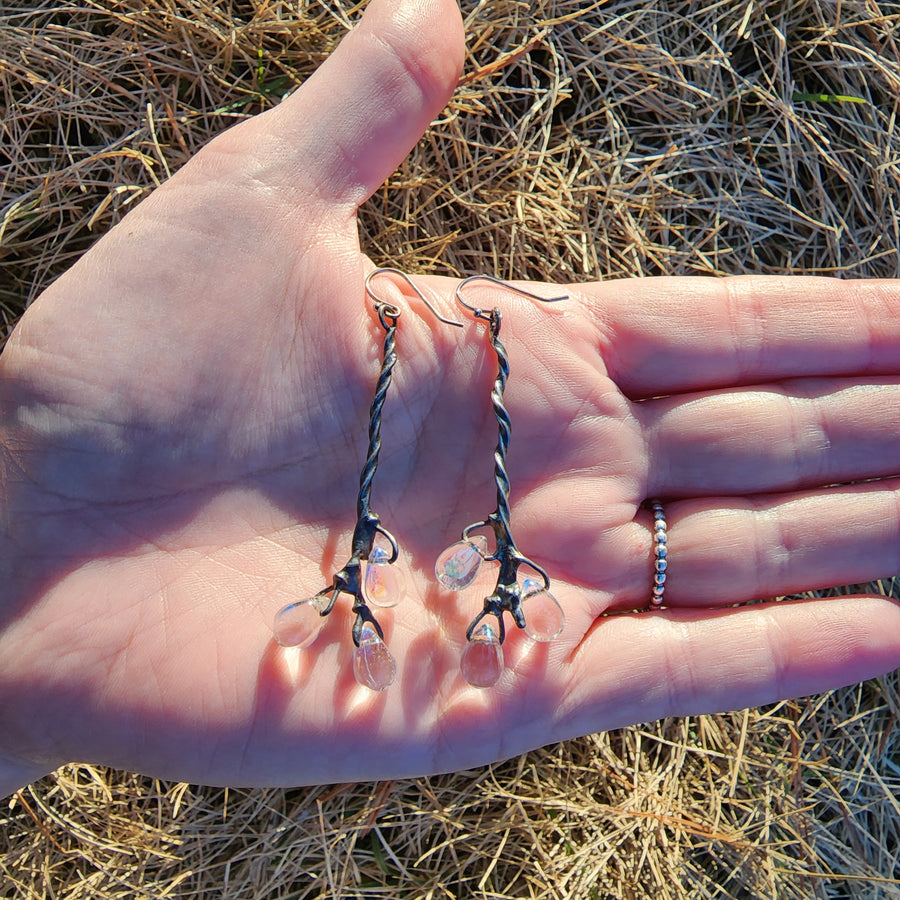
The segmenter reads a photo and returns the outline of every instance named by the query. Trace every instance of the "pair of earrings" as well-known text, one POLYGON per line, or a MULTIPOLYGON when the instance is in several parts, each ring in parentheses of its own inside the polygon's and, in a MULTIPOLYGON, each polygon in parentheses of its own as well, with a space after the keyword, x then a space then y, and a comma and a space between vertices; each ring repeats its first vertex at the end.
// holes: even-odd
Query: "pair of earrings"
MULTIPOLYGON (((497 508, 486 518, 464 527, 460 540, 441 553, 435 565, 436 578, 446 588, 460 592, 473 582, 483 561, 498 561, 499 571, 496 586, 466 630, 467 643, 459 667, 467 683, 484 689, 496 683, 503 671, 504 612, 511 615, 516 625, 536 641, 552 641, 564 627, 564 612, 550 592, 550 579, 545 570, 518 550, 510 530, 509 479, 505 465, 510 437, 510 419, 504 404, 504 393, 509 374, 509 359, 500 338, 501 314, 499 307, 486 311, 464 301, 463 288, 479 279, 540 302, 556 302, 567 297, 543 298, 483 274, 462 280, 455 291, 458 304, 488 324, 489 341, 498 361, 498 372, 491 393, 492 408, 498 425, 498 441, 494 456, 494 477, 497 495, 497 508), (495 540, 493 553, 484 534, 472 534, 480 529, 490 529, 495 540), (519 569, 524 565, 534 574, 519 581, 519 569), (490 615, 497 619, 496 628, 484 619, 490 615)), ((389 608, 397 604, 403 591, 402 575, 394 566, 399 556, 398 542, 383 526, 370 504, 371 488, 380 453, 382 411, 396 361, 396 331, 401 309, 378 298, 372 290, 372 280, 385 273, 401 276, 440 321, 460 328, 462 324, 442 317, 409 278, 397 269, 381 268, 370 273, 364 284, 385 333, 381 369, 369 415, 369 442, 366 460, 360 478, 356 524, 351 541, 351 558, 324 589, 311 598, 285 606, 275 617, 274 636, 281 646, 307 648, 316 640, 341 592, 353 597, 354 676, 359 683, 378 692, 387 688, 396 678, 396 661, 385 644, 383 631, 369 606, 389 608), (391 550, 375 544, 380 533, 391 550)))

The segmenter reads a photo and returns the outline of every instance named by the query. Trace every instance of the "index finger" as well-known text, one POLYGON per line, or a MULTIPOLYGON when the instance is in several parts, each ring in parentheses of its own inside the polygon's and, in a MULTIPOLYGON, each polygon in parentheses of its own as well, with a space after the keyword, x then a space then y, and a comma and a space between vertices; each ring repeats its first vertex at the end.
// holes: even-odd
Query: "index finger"
POLYGON ((723 278, 665 277, 587 284, 572 290, 596 322, 601 335, 599 348, 611 377, 630 399, 759 383, 793 377, 837 375, 854 376, 900 374, 900 280, 841 280, 821 277, 752 275, 723 278))

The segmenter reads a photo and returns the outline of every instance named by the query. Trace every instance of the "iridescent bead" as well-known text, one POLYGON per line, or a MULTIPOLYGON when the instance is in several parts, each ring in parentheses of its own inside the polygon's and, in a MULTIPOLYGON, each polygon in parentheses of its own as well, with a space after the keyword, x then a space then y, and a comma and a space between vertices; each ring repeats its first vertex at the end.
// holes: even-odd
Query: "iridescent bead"
POLYGON ((326 618, 320 614, 327 606, 329 597, 318 595, 312 598, 287 605, 278 612, 274 621, 274 637, 281 646, 307 648, 313 643, 324 626, 326 618))
POLYGON ((503 651, 497 634, 489 624, 483 623, 474 632, 468 642, 462 656, 460 670, 465 680, 474 687, 483 688, 491 687, 498 681, 503 670, 503 651))
POLYGON ((366 571, 364 585, 365 594, 368 602, 374 606, 382 608, 388 608, 396 606, 402 597, 405 581, 402 571, 389 563, 390 556, 382 547, 375 547, 370 555, 366 565, 366 571))
POLYGON ((487 549, 487 539, 480 534, 472 538, 455 543, 442 552, 435 563, 435 574, 439 582, 445 587, 453 591, 459 591, 471 584, 477 574, 487 549))
POLYGON ((395 678, 397 666, 396 661, 373 625, 369 622, 365 622, 362 627, 359 640, 359 644, 354 653, 354 675, 358 683, 375 691, 382 691, 392 684, 395 678))
POLYGON ((523 612, 526 620, 525 631, 531 639, 540 642, 548 642, 554 640, 562 633, 565 623, 565 615, 560 605, 550 592, 543 587, 543 582, 529 578, 524 580, 521 590, 523 612))

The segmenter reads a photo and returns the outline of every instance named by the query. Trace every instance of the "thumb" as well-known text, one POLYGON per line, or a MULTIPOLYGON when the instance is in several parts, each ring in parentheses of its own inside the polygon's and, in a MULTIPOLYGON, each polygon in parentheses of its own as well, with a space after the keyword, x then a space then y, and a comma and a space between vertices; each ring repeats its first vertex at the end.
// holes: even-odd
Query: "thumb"
POLYGON ((302 87, 277 107, 253 119, 229 133, 256 148, 251 157, 260 157, 260 148, 266 151, 265 181, 290 193, 302 192, 306 199, 356 207, 366 200, 403 160, 450 97, 456 85, 463 61, 464 35, 457 0, 372 0, 359 25, 345 37, 337 49, 302 87))

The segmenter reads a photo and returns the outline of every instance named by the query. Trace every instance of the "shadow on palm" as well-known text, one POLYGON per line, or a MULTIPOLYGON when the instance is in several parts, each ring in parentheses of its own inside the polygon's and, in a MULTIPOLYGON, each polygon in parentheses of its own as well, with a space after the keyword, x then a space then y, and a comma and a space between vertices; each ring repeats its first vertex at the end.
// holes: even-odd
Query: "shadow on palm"
MULTIPOLYGON (((33 312, 8 352, 5 407, 32 411, 11 445, 28 446, 15 480, 16 540, 41 562, 39 577, 18 573, 29 587, 7 618, 26 616, 29 598, 49 598, 34 616, 32 652, 48 657, 64 648, 42 697, 39 684, 29 688, 50 715, 95 706, 100 692, 119 728, 105 727, 111 762, 129 730, 142 742, 196 743, 199 734, 217 746, 246 742, 247 715, 269 730, 289 716, 299 691, 323 698, 302 714, 321 730, 331 726, 371 733, 384 709, 384 698, 360 697, 352 676, 349 601, 342 596, 315 646, 291 663, 271 639, 271 620, 281 605, 316 594, 346 562, 383 333, 362 288, 365 263, 351 237, 339 252, 301 259, 309 284, 279 258, 239 279, 191 269, 199 247, 176 240, 164 226, 150 231, 155 207, 149 200, 136 215, 170 271, 165 286, 178 285, 177 272, 191 273, 184 288, 144 295, 117 231, 94 251, 98 267, 113 266, 106 284, 69 275, 33 312), (82 313, 85 341, 73 340, 71 326, 82 313), (198 295, 216 297, 215 305, 195 302, 198 295)), ((396 376, 385 403, 381 463, 373 484, 373 507, 401 543, 410 591, 402 607, 378 615, 400 664, 405 729, 434 719, 459 688, 458 661, 466 629, 485 595, 473 587, 457 598, 433 587, 433 560, 467 523, 487 516, 495 504, 491 457, 497 434, 488 396, 497 365, 483 334, 432 324, 419 302, 402 298, 396 376)), ((594 564, 579 572, 571 546, 581 538, 555 481, 557 472, 583 468, 581 425, 569 414, 580 405, 586 423, 597 423, 595 361, 572 354, 571 318, 547 317, 519 303, 509 311, 505 328, 513 370, 508 399, 512 420, 513 527, 524 553, 544 563, 561 583, 589 583, 594 564), (548 384, 532 373, 532 338, 556 342, 571 367, 548 384)), ((508 662, 538 680, 554 650, 528 648, 516 634, 508 640, 508 662)), ((88 716, 80 735, 85 755, 96 758, 96 731, 88 716)), ((569 650, 591 618, 571 609, 569 650)), ((433 280, 445 308, 455 282, 433 280)), ((226 258, 235 251, 227 230, 214 257, 226 258)), ((575 587, 560 594, 561 601, 579 598, 575 587)), ((546 689, 550 696, 562 686, 551 679, 546 689)))
MULTIPOLYGON (((298 735, 315 759, 305 767, 304 780, 327 780, 331 772, 348 771, 378 743, 379 773, 433 769, 440 745, 471 741, 473 763, 504 743, 502 728, 489 714, 504 700, 502 720, 528 719, 523 703, 551 708, 566 684, 566 659, 595 617, 584 585, 604 602, 626 583, 629 561, 612 554, 604 537, 632 520, 641 474, 619 469, 640 466, 633 433, 621 428, 628 405, 597 372, 596 337, 587 317, 538 311, 527 302, 504 308, 504 340, 510 352, 512 527, 521 550, 547 568, 570 621, 563 642, 535 649, 515 630, 507 639, 508 664, 517 674, 492 692, 469 692, 457 672, 465 633, 496 573, 456 597, 434 587, 434 557, 495 505, 491 456, 498 436, 488 397, 497 362, 485 338, 467 320, 464 334, 435 323, 414 296, 399 298, 398 367, 385 404, 381 461, 373 486, 372 505, 401 545, 409 595, 401 606, 378 616, 399 665, 398 683, 384 696, 357 687, 352 677, 349 600, 341 596, 314 648, 293 658, 275 645, 270 627, 276 610, 324 588, 346 561, 383 334, 362 287, 370 263, 359 253, 355 213, 444 103, 460 69, 461 27, 455 4, 435 10, 375 3, 347 47, 288 103, 226 133, 125 219, 32 307, 7 347, 0 378, 9 518, 18 567, 6 575, 17 586, 0 626, 18 649, 4 683, 5 725, 17 754, 49 764, 77 757, 124 765, 143 759, 157 773, 208 781, 281 782, 298 735), (353 116, 323 122, 330 140, 323 141, 315 114, 336 87, 353 116), (421 77, 412 79, 389 39, 418 48, 421 77), (430 44, 407 17, 421 14, 430 29, 430 44), (380 103, 360 107, 356 99, 372 91, 380 103)), ((454 316, 451 279, 420 279, 446 313, 454 316)))

